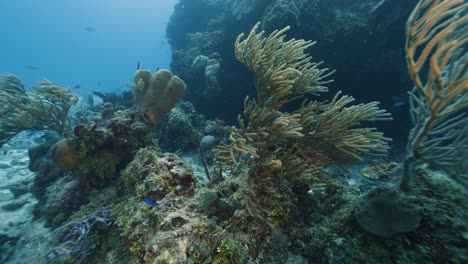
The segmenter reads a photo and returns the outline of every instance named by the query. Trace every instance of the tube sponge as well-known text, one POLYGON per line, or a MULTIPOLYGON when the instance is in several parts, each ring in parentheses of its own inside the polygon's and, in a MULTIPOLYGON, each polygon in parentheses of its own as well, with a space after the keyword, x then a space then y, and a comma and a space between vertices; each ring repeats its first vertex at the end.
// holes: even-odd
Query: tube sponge
POLYGON ((185 93, 186 85, 184 81, 167 70, 160 70, 153 74, 152 76, 149 70, 138 70, 135 75, 133 87, 135 98, 135 102, 136 110, 144 113, 151 121, 154 127, 165 114, 169 112, 182 97, 185 93))

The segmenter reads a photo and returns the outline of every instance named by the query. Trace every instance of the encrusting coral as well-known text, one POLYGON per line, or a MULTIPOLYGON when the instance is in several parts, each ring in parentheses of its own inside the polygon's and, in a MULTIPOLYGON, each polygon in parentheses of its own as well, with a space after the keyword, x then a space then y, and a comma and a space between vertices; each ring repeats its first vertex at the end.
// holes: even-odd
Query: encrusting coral
POLYGON ((334 72, 319 68, 321 63, 314 63, 304 51, 316 42, 292 39, 286 42, 284 34, 290 27, 275 31, 265 38, 264 32, 257 33, 259 22, 242 42, 243 33, 238 38, 235 45, 236 58, 254 73, 257 92, 257 99, 247 97, 244 102, 244 116, 248 123, 239 115, 239 128, 233 128, 229 140, 229 144, 223 144, 216 149, 217 164, 221 167, 235 167, 245 163, 249 168, 250 193, 243 201, 252 216, 271 222, 264 216, 272 214, 271 199, 281 197, 283 192, 280 187, 285 180, 297 186, 305 185, 309 186, 328 180, 321 177, 320 170, 333 165, 346 165, 361 161, 362 154, 381 155, 387 153, 389 139, 373 128, 362 127, 361 124, 366 121, 391 120, 390 115, 384 110, 379 109, 377 102, 354 105, 349 105, 354 101, 354 97, 343 95, 339 91, 330 102, 323 102, 303 100, 299 109, 291 112, 282 111, 283 106, 308 94, 317 94, 328 91, 324 85, 332 81, 327 78, 334 72))
POLYGON ((135 106, 137 111, 144 112, 146 116, 150 119, 154 127, 158 123, 163 116, 171 110, 184 94, 186 89, 186 86, 184 81, 167 70, 159 70, 153 76, 149 70, 139 70, 135 73, 133 88, 135 99, 135 106))
POLYGON ((68 115, 70 108, 76 104, 78 100, 77 96, 73 96, 70 90, 56 85, 46 79, 39 81, 37 85, 33 86, 35 93, 27 93, 20 78, 12 74, 4 74, 0 80, 0 116, 0 146, 6 143, 11 137, 24 130, 53 130, 66 135, 69 130, 69 124, 68 115))

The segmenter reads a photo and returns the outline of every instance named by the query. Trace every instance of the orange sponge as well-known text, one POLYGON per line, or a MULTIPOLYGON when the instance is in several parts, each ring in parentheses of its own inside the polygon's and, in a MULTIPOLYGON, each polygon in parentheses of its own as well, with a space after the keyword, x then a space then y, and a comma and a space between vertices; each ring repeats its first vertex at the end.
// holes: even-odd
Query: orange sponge
POLYGON ((75 169, 78 165, 78 159, 75 153, 71 147, 69 143, 69 140, 65 139, 63 139, 56 143, 54 147, 53 146, 52 157, 53 161, 60 167, 63 169, 67 169, 70 170, 75 169))

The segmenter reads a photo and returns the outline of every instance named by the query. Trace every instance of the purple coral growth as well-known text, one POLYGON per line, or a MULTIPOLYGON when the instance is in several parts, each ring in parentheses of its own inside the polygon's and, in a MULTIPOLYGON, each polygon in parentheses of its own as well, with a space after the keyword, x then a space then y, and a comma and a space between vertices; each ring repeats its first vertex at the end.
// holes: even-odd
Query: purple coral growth
POLYGON ((46 256, 47 263, 60 258, 69 257, 73 257, 77 259, 77 263, 82 263, 90 249, 88 241, 88 234, 95 225, 100 229, 107 229, 112 223, 112 219, 110 219, 111 210, 111 206, 109 205, 104 207, 91 214, 86 218, 78 222, 71 222, 54 230, 54 235, 63 234, 68 231, 64 237, 60 245, 51 249, 46 256))

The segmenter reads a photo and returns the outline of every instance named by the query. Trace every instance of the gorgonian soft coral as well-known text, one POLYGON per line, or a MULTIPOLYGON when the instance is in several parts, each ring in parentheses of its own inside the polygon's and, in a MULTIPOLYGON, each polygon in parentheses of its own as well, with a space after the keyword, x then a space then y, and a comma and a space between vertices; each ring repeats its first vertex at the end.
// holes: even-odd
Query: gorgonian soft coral
POLYGON ((284 34, 290 27, 275 31, 265 38, 264 32, 257 33, 258 23, 244 41, 241 34, 235 44, 236 58, 254 73, 258 99, 247 97, 244 102, 244 119, 239 115, 239 128, 233 128, 227 144, 223 144, 216 149, 217 164, 222 167, 235 167, 245 163, 249 168, 250 194, 243 199, 247 210, 254 216, 269 222, 272 214, 271 201, 283 195, 285 182, 289 182, 291 186, 312 185, 326 181, 321 175, 320 170, 333 165, 346 165, 361 161, 364 154, 381 155, 386 153, 389 139, 375 129, 362 126, 363 121, 391 120, 390 115, 384 110, 379 109, 377 102, 353 105, 354 97, 338 94, 329 102, 309 101, 304 99, 301 106, 296 110, 288 112, 283 110, 283 106, 308 94, 317 94, 328 91, 324 84, 331 82, 328 78, 333 72, 326 69, 320 69, 320 63, 312 62, 311 57, 304 52, 316 42, 292 39, 286 42, 284 34))

